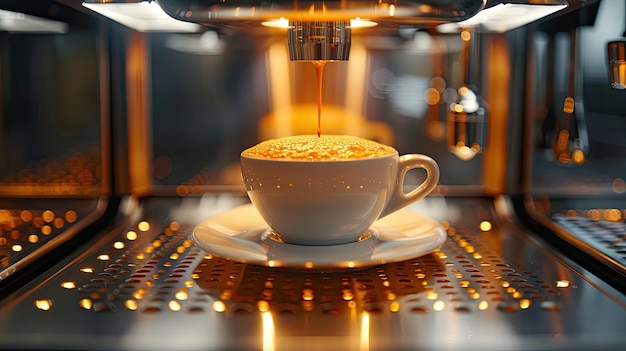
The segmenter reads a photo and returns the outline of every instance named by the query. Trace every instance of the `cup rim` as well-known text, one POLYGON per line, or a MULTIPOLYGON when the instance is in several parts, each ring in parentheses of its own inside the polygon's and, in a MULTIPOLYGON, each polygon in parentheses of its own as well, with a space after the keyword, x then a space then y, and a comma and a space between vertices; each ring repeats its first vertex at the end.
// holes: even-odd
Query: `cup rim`
POLYGON ((243 151, 240 153, 240 157, 255 160, 272 162, 293 163, 343 163, 356 162, 379 159, 390 157, 399 156, 399 152, 394 148, 395 152, 383 155, 369 157, 355 158, 344 158, 322 159, 298 159, 276 158, 272 158, 250 155, 245 155, 243 151))

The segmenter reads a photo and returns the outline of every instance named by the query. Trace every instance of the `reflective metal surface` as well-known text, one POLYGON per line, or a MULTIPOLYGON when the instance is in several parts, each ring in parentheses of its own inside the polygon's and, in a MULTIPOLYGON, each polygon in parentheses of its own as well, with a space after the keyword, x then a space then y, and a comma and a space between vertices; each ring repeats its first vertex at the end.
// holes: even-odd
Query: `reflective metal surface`
POLYGON ((248 265, 205 254, 189 241, 188 234, 198 220, 247 200, 226 195, 206 195, 201 198, 147 200, 131 212, 125 221, 77 256, 70 257, 2 303, 0 344, 3 348, 98 349, 144 350, 149 349, 219 350, 242 349, 284 350, 301 349, 329 350, 444 349, 473 350, 568 350, 575 349, 614 350, 622 347, 626 316, 624 297, 609 289, 598 289, 597 281, 539 246, 518 227, 498 215, 493 202, 487 199, 432 198, 412 209, 436 218, 447 227, 449 240, 438 252, 406 261, 356 270, 313 272, 248 265))

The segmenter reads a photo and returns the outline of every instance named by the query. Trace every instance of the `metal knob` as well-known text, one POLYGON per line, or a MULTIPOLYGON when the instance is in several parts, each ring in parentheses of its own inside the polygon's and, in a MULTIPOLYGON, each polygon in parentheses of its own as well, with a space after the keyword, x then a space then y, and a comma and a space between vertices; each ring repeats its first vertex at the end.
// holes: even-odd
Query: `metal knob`
POLYGON ((288 46, 291 61, 345 61, 349 59, 351 39, 351 29, 349 21, 295 21, 290 23, 288 30, 288 46))
POLYGON ((626 41, 614 41, 608 43, 608 58, 611 86, 615 89, 626 89, 626 41))

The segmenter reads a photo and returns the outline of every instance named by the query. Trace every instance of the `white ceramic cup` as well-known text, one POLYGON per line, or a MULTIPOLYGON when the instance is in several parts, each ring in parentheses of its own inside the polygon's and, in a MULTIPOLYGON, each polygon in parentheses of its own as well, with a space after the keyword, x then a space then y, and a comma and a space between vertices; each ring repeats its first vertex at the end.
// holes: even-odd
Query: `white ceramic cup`
POLYGON ((328 245, 343 244, 358 241, 376 220, 425 197, 436 187, 439 179, 439 169, 437 163, 429 156, 418 154, 409 154, 401 156, 396 152, 379 157, 336 160, 324 160, 314 161, 273 159, 241 155, 241 166, 243 179, 249 198, 270 228, 286 243, 300 245, 328 245), (404 178, 408 171, 415 168, 423 168, 427 174, 425 180, 406 194, 403 189, 404 178))

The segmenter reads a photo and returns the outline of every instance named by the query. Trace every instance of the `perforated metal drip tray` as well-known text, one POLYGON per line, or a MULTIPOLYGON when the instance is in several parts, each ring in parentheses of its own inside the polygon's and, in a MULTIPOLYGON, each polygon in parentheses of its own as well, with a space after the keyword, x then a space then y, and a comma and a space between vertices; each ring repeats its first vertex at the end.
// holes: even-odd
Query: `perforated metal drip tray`
POLYGON ((540 197, 526 199, 525 208, 529 210, 529 223, 536 226, 537 230, 546 232, 545 236, 547 240, 552 242, 569 255, 577 257, 583 265, 589 266, 590 271, 596 270, 598 275, 603 277, 622 292, 626 292, 626 198, 603 196, 605 197, 540 197))
POLYGON ((605 293, 535 244, 520 229, 497 219, 491 199, 429 198, 413 209, 441 221, 448 230, 448 240, 439 251, 413 259, 361 269, 321 272, 255 266, 209 255, 193 245, 188 237, 195 224, 208 216, 245 202, 242 198, 217 195, 200 198, 148 200, 113 232, 100 234, 101 240, 77 257, 68 259, 2 302, 0 313, 0 348, 29 349, 230 350, 234 349, 271 350, 334 350, 437 349, 490 350, 621 349, 626 329, 626 310, 623 296, 605 293))
POLYGON ((0 296, 5 296, 4 292, 8 281, 12 280, 14 274, 19 274, 42 256, 50 252, 53 248, 66 242, 80 230, 100 217, 104 203, 95 198, 75 199, 59 199, 41 200, 25 198, 0 198, 0 296))

